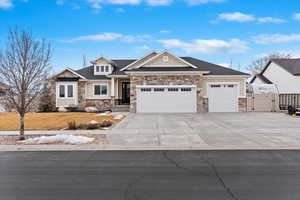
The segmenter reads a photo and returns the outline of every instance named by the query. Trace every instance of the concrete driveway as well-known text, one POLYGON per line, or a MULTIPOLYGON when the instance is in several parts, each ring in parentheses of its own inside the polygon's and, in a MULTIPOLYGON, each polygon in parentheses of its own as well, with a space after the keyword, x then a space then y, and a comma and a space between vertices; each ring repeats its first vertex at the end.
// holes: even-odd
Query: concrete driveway
POLYGON ((213 148, 300 148, 300 118, 293 118, 283 113, 207 113, 203 114, 129 114, 127 118, 107 133, 109 145, 136 147, 153 147, 162 146, 166 147, 213 148))

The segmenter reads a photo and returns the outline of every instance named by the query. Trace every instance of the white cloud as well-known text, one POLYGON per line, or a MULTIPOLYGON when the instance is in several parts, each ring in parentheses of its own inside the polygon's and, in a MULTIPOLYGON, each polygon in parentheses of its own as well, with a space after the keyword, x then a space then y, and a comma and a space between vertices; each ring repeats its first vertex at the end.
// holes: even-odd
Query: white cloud
POLYGON ((126 11, 122 8, 117 8, 115 11, 119 13, 122 13, 126 11))
POLYGON ((105 33, 101 34, 92 35, 82 36, 78 36, 80 37, 73 38, 69 40, 63 40, 62 42, 70 43, 82 41, 99 41, 97 42, 111 41, 122 38, 123 36, 122 34, 116 33, 105 33))
POLYGON ((249 48, 247 45, 247 43, 242 41, 238 39, 232 39, 228 41, 214 39, 208 40, 198 39, 191 42, 184 42, 180 40, 176 39, 169 39, 165 40, 159 40, 157 41, 163 44, 165 48, 175 48, 180 49, 186 52, 187 53, 191 53, 191 54, 195 53, 204 54, 216 53, 220 52, 227 53, 242 53, 246 52, 249 48))
POLYGON ((152 6, 162 6, 169 5, 174 1, 172 0, 146 0, 147 4, 148 4, 152 6))
POLYGON ((223 13, 219 14, 218 19, 229 21, 246 22, 251 21, 255 21, 255 17, 253 15, 245 14, 239 12, 236 12, 232 13, 223 13))
POLYGON ((88 41, 103 42, 119 40, 119 41, 128 43, 139 42, 143 42, 151 38, 151 35, 124 35, 120 33, 104 33, 100 34, 90 35, 85 36, 81 36, 77 37, 67 40, 63 40, 60 42, 71 43, 82 41, 88 41))
POLYGON ((166 30, 160 30, 160 33, 165 34, 167 34, 171 32, 172 31, 166 30))
POLYGON ((196 5, 200 4, 213 3, 218 3, 226 1, 224 0, 184 0, 190 5, 196 5))
POLYGON ((253 15, 249 14, 245 14, 240 12, 235 12, 231 13, 222 13, 218 15, 218 19, 220 20, 231 21, 242 22, 240 23, 247 22, 251 22, 255 21, 261 23, 283 23, 284 21, 283 19, 271 17, 264 17, 258 18, 253 15))
POLYGON ((300 21, 300 13, 296 13, 295 15, 294 13, 293 19, 298 20, 300 21))
POLYGON ((150 47, 146 45, 144 45, 136 47, 137 50, 141 51, 145 51, 150 49, 150 47))
POLYGON ((0 9, 8 9, 13 7, 12 1, 10 0, 0 0, 0 9))
POLYGON ((262 34, 252 37, 252 39, 253 41, 259 44, 267 44, 280 43, 295 42, 299 42, 300 40, 300 34, 291 34, 287 35, 281 34, 262 34))
POLYGON ((142 1, 140 0, 85 0, 93 6, 91 7, 100 6, 102 4, 114 4, 123 5, 130 4, 135 5, 140 3, 142 1))
POLYGON ((285 21, 283 19, 270 17, 263 17, 261 18, 257 18, 257 21, 261 23, 269 23, 267 22, 274 23, 282 23, 285 21))

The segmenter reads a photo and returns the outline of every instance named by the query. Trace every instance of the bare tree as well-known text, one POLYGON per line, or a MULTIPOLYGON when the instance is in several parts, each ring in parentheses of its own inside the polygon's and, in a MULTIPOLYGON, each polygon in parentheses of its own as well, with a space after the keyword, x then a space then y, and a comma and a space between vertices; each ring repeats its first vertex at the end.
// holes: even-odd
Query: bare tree
POLYGON ((0 81, 6 83, 10 88, 6 96, 6 101, 16 109, 19 114, 20 120, 20 140, 24 140, 25 120, 25 115, 29 110, 29 109, 36 98, 41 92, 43 83, 46 81, 50 70, 51 46, 43 40, 34 39, 31 33, 26 31, 16 28, 10 30, 8 34, 7 44, 4 50, 0 52, 0 81))
POLYGON ((254 75, 260 73, 266 65, 271 59, 286 58, 291 58, 291 54, 285 53, 273 53, 262 57, 255 60, 246 68, 250 73, 254 75))

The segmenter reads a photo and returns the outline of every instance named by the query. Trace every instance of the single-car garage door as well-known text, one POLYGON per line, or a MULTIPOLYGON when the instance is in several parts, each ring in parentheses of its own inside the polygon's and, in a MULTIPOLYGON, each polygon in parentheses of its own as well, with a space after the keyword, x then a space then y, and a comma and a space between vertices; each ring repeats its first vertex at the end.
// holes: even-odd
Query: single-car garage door
POLYGON ((238 112, 238 84, 225 84, 221 83, 223 84, 209 84, 208 87, 208 92, 209 112, 238 112))
POLYGON ((137 112, 140 113, 193 113, 197 112, 196 86, 137 86, 137 112))

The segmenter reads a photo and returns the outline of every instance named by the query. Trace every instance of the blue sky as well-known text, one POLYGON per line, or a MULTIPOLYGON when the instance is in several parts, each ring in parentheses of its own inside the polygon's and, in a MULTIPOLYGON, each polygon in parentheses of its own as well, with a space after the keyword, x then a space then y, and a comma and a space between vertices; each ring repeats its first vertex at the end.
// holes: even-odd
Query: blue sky
POLYGON ((300 57, 300 5, 298 0, 173 0, 0 0, 0 49, 4 46, 8 28, 16 26, 32 31, 37 38, 44 38, 52 42, 53 52, 52 62, 54 71, 59 71, 67 66, 76 69, 82 67, 82 58, 85 54, 88 61, 100 56, 104 56, 108 58, 137 58, 153 50, 162 50, 167 49, 180 56, 192 56, 218 64, 224 64, 232 62, 234 68, 243 70, 254 58, 274 52, 281 52, 290 53, 296 57, 300 57))

